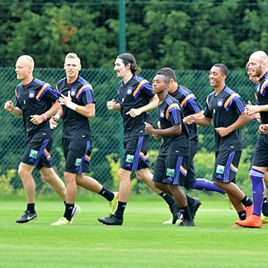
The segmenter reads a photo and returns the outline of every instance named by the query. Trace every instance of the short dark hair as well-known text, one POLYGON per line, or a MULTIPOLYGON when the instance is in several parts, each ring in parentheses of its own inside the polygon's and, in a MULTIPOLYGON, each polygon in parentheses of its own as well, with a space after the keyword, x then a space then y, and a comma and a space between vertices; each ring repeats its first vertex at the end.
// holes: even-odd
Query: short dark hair
POLYGON ((128 53, 123 53, 119 55, 116 57, 122 59, 122 60, 124 64, 125 65, 130 64, 130 69, 133 74, 138 74, 140 71, 140 69, 134 56, 132 55, 134 54, 128 53))
POLYGON ((218 64, 214 64, 213 66, 219 68, 222 74, 226 76, 227 77, 229 73, 229 71, 226 65, 219 63, 218 64))
POLYGON ((158 73, 160 75, 164 75, 168 77, 170 79, 168 80, 173 79, 175 81, 177 80, 175 72, 172 68, 166 67, 162 68, 161 68, 158 73))

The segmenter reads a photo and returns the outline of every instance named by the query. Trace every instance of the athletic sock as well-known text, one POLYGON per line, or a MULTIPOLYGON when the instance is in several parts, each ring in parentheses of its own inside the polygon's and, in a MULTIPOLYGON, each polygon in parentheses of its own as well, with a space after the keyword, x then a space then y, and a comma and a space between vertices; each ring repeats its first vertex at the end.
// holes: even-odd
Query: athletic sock
POLYGON ((35 203, 28 203, 27 205, 27 209, 25 209, 31 213, 35 213, 35 203))
POLYGON ((195 204, 195 199, 190 196, 186 194, 186 195, 188 206, 193 206, 191 205, 195 204))
POLYGON ((189 205, 185 206, 187 207, 181 207, 179 208, 183 216, 183 220, 184 219, 188 221, 192 221, 193 219, 193 217, 189 208, 189 205))
POLYGON ((244 206, 251 206, 253 203, 251 199, 246 195, 245 196, 241 201, 244 206))
POLYGON ((175 202, 174 198, 168 194, 163 192, 158 195, 161 196, 165 201, 168 205, 171 210, 173 209, 175 202))
POLYGON ((194 189, 199 190, 212 191, 217 192, 223 194, 225 194, 225 191, 221 189, 212 182, 206 179, 198 178, 200 179, 196 179, 191 188, 194 189))
POLYGON ((264 198, 263 198, 262 213, 265 217, 268 217, 268 201, 266 197, 264 198))
POLYGON ((114 197, 114 193, 108 190, 107 190, 104 186, 98 194, 104 197, 106 200, 111 201, 112 201, 114 197))
POLYGON ((258 170, 252 168, 250 171, 250 176, 252 183, 252 187, 253 205, 253 214, 259 216, 261 215, 261 211, 262 207, 264 192, 264 174, 262 171, 258 170))
POLYGON ((239 212, 238 213, 239 219, 241 220, 245 220, 246 218, 246 210, 243 211, 239 212))
POLYGON ((65 210, 64 217, 69 221, 71 221, 72 217, 72 213, 74 206, 74 204, 70 204, 66 203, 65 206, 65 210))
POLYGON ((118 205, 116 210, 115 213, 114 213, 117 218, 121 220, 122 218, 123 220, 123 216, 125 208, 127 203, 125 202, 118 201, 118 205))

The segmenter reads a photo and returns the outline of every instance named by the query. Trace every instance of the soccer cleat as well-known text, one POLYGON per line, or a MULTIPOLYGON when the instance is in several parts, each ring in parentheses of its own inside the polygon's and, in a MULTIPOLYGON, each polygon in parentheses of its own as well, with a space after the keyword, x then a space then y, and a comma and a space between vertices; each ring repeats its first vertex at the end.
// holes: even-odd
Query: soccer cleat
POLYGON ((110 201, 110 205, 112 209, 112 213, 116 213, 115 212, 117 208, 118 204, 119 193, 118 192, 114 192, 114 197, 112 201, 110 201))
POLYGON ((72 221, 68 221, 65 217, 60 218, 58 221, 57 221, 51 224, 51 225, 55 226, 60 225, 65 225, 72 224, 72 221))
POLYGON ((234 223, 238 224, 240 226, 250 228, 261 228, 262 226, 262 222, 261 217, 253 214, 254 215, 249 216, 246 220, 239 220, 234 223))
POLYGON ((29 211, 25 211, 23 215, 18 219, 17 218, 16 223, 26 223, 36 218, 37 217, 37 213, 35 212, 33 213, 29 211))
POLYGON ((251 216, 253 212, 253 205, 249 206, 245 206, 246 212, 246 218, 247 218, 251 216))
POLYGON ((195 226, 195 224, 193 220, 191 221, 186 220, 182 220, 179 224, 176 225, 179 226, 187 226, 185 227, 195 226))
POLYGON ((75 204, 73 209, 72 213, 71 217, 72 215, 71 222, 72 224, 74 220, 74 219, 81 211, 80 207, 79 206, 75 204))
POLYGON ((102 218, 98 218, 98 221, 104 224, 109 225, 122 225, 123 223, 123 219, 121 219, 117 218, 114 214, 111 214, 110 216, 102 218))
POLYGON ((262 224, 268 224, 268 217, 267 216, 263 216, 262 219, 262 224))
POLYGON ((199 207, 200 207, 201 203, 199 199, 194 199, 195 201, 193 205, 189 206, 190 210, 192 214, 193 219, 194 218, 199 207))

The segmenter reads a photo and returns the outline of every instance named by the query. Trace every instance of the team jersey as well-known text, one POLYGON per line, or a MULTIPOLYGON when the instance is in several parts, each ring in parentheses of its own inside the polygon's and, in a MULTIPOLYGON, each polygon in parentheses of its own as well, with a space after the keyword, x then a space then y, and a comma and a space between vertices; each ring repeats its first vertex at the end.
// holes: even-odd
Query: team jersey
MULTIPOLYGON (((84 106, 91 103, 96 103, 93 94, 93 89, 91 85, 84 79, 79 75, 74 83, 68 84, 66 78, 61 79, 57 84, 57 88, 62 95, 68 96, 68 92, 70 91, 70 95, 73 103, 78 104, 76 105, 84 106)), ((88 118, 71 109, 70 109, 63 105, 63 133, 62 137, 70 139, 82 137, 91 137, 91 130, 88 118)))
POLYGON ((155 94, 153 92, 152 87, 149 82, 141 77, 134 75, 125 85, 122 80, 119 83, 117 93, 117 97, 116 101, 120 104, 121 108, 121 115, 123 119, 124 129, 124 137, 127 138, 134 136, 146 135, 145 130, 144 132, 145 126, 144 122, 151 122, 150 116, 146 113, 143 113, 138 116, 134 118, 126 114, 132 108, 136 109, 148 104, 155 94))
MULTIPOLYGON (((238 118, 243 111, 244 113, 244 104, 241 99, 239 95, 229 88, 225 86, 223 90, 216 96, 214 91, 208 95, 206 102, 206 108, 204 113, 204 117, 213 118, 214 128, 223 127, 227 127, 234 123, 238 118)), ((215 130, 215 141, 216 151, 221 151, 225 150, 229 151, 238 150, 242 150, 242 135, 240 129, 237 129, 224 137, 220 137, 215 130)))
POLYGON ((180 108, 179 101, 174 98, 168 94, 167 94, 166 98, 159 104, 158 111, 158 116, 161 128, 162 129, 166 129, 176 125, 181 125, 181 133, 175 136, 163 136, 163 142, 161 146, 161 153, 164 154, 168 152, 168 149, 171 145, 174 149, 174 153, 178 152, 182 155, 188 155, 189 153, 188 149, 189 145, 189 135, 187 126, 183 122, 183 114, 180 108))
MULTIPOLYGON (((169 93, 172 97, 176 98, 180 103, 180 107, 183 113, 184 117, 185 117, 192 114, 198 113, 203 110, 201 106, 198 102, 194 94, 188 89, 180 85, 179 86, 175 92, 171 93, 169 93)), ((197 128, 196 124, 192 124, 187 126, 188 127, 190 140, 197 139, 197 128)))
MULTIPOLYGON (((257 93, 257 104, 260 105, 267 105, 268 103, 268 72, 260 79, 259 83, 256 87, 257 93)), ((261 122, 263 124, 268 124, 268 112, 260 112, 261 122)))
POLYGON ((52 133, 51 129, 50 129, 48 120, 38 125, 33 124, 30 120, 31 120, 31 115, 40 115, 44 113, 50 109, 54 102, 58 99, 59 95, 57 91, 52 89, 52 87, 47 83, 38 79, 34 78, 31 83, 25 86, 21 83, 17 85, 15 90, 16 98, 16 107, 20 108, 22 111, 27 141, 31 136, 39 131, 44 131, 52 133))

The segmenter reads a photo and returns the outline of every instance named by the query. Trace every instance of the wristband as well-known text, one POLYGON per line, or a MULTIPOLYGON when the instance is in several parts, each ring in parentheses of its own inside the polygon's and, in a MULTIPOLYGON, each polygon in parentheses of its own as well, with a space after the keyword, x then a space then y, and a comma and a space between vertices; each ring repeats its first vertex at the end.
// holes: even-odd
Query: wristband
POLYGON ((74 102, 69 102, 67 105, 68 109, 69 107, 70 109, 75 111, 77 107, 77 104, 73 103, 74 102))
POLYGON ((47 120, 48 118, 46 114, 42 114, 40 115, 43 120, 43 122, 47 120))

